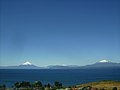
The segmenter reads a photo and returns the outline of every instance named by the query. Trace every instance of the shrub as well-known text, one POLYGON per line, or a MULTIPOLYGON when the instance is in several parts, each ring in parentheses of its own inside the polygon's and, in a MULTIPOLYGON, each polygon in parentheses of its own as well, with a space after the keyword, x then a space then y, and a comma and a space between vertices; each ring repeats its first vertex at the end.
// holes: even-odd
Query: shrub
POLYGON ((117 90, 117 87, 115 87, 111 90, 117 90))

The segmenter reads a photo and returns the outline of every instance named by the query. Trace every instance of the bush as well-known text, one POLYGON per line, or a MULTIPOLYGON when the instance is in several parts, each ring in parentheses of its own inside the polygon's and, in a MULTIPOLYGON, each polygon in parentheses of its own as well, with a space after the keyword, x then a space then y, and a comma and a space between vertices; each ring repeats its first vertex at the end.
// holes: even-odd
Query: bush
POLYGON ((117 87, 115 87, 111 90, 117 90, 117 87))
POLYGON ((56 86, 54 87, 61 88, 62 88, 62 83, 61 83, 57 81, 55 81, 54 85, 56 86))

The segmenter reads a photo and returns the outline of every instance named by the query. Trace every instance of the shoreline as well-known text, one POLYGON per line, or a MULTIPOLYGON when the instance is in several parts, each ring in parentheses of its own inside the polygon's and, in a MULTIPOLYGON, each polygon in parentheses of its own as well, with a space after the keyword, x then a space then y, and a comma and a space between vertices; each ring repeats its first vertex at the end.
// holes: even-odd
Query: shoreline
POLYGON ((8 87, 5 86, 7 85, 0 85, 0 90, 120 90, 120 80, 101 80, 103 81, 90 82, 82 84, 70 86, 64 86, 61 82, 57 81, 55 81, 53 85, 49 83, 48 84, 44 84, 44 85, 39 81, 31 82, 33 83, 26 81, 18 82, 14 83, 14 86, 8 87))

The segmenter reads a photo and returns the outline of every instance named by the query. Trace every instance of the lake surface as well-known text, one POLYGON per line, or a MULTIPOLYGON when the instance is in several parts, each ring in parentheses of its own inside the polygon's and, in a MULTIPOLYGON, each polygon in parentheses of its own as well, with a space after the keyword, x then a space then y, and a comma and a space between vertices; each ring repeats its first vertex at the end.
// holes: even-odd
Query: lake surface
POLYGON ((62 83, 63 85, 67 86, 71 85, 75 85, 88 82, 103 80, 120 80, 120 68, 115 68, 113 69, 73 69, 63 70, 65 69, 61 70, 54 70, 44 69, 46 70, 40 69, 42 70, 34 69, 26 70, 4 69, 0 69, 0 84, 5 84, 9 87, 13 85, 14 85, 15 82, 20 81, 28 81, 32 82, 40 80, 38 81, 40 81, 44 84, 45 84, 49 83, 54 84, 54 81, 58 81, 62 83))

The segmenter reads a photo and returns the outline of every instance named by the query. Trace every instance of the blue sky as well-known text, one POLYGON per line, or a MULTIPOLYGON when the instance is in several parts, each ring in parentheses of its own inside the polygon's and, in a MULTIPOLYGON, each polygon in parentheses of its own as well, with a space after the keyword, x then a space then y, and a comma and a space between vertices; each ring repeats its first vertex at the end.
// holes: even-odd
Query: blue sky
POLYGON ((56 64, 61 65, 61 64, 70 65, 84 65, 93 63, 100 60, 105 59, 110 60, 116 62, 120 62, 120 0, 0 0, 0 65, 18 65, 26 61, 29 61, 36 65, 41 66, 52 65, 56 64))

